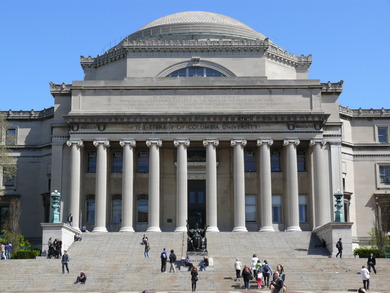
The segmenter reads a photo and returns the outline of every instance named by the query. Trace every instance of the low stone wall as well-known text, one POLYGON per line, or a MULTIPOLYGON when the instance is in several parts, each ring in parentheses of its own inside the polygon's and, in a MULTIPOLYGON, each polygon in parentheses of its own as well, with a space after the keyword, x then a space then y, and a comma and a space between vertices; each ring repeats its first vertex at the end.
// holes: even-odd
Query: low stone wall
POLYGON ((74 241, 74 235, 80 232, 79 230, 68 225, 63 223, 41 223, 43 231, 42 238, 42 255, 46 255, 48 251, 48 241, 51 236, 53 241, 57 238, 62 241, 62 253, 69 248, 74 241))

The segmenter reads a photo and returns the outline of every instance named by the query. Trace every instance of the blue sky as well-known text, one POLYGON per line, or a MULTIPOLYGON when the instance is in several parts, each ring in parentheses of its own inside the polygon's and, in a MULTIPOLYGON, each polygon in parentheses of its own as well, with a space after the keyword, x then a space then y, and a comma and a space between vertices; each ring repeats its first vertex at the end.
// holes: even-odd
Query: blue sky
POLYGON ((308 0, 297 1, 291 0, 280 1, 274 0, 223 0, 193 0, 147 0, 143 1, 89 0, 0 0, 1 55, 0 72, 0 110, 39 110, 53 106, 53 99, 49 91, 49 81, 56 83, 70 83, 74 80, 83 80, 83 74, 79 61, 80 55, 95 57, 114 45, 122 39, 155 19, 178 12, 189 11, 208 11, 229 16, 248 25, 291 53, 298 55, 313 54, 313 63, 308 76, 312 79, 319 79, 323 82, 344 80, 344 90, 340 98, 340 103, 351 108, 390 108, 390 96, 387 90, 390 82, 390 0, 330 0, 326 1, 308 0))

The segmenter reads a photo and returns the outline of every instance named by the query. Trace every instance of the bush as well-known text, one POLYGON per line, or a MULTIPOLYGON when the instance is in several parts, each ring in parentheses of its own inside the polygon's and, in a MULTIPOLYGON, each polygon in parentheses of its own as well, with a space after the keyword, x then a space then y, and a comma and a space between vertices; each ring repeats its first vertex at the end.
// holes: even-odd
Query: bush
POLYGON ((35 259, 36 257, 41 255, 41 251, 38 249, 34 249, 28 250, 22 249, 17 251, 11 255, 11 259, 35 259))
POLYGON ((364 247, 360 247, 362 248, 358 248, 354 249, 354 252, 353 252, 355 256, 358 255, 360 259, 361 258, 368 258, 371 253, 373 253, 375 257, 381 258, 379 257, 384 257, 384 251, 379 249, 375 247, 370 248, 364 247))

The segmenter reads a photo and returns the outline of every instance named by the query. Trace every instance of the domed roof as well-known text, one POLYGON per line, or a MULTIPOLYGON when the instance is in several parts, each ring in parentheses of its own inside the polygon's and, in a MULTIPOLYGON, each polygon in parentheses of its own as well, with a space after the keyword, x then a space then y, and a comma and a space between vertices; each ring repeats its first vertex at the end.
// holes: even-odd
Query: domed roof
POLYGON ((214 38, 221 39, 231 38, 238 39, 258 39, 265 40, 265 36, 257 32, 245 24, 233 18, 215 13, 199 11, 191 11, 189 12, 181 12, 162 17, 149 23, 133 34, 128 36, 127 40, 157 39, 203 39, 207 38, 216 39, 214 38))

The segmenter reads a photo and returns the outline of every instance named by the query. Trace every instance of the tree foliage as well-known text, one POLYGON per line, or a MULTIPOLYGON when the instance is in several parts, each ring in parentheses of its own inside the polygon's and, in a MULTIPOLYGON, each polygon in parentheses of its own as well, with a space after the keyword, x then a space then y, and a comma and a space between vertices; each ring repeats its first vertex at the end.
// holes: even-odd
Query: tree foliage
POLYGON ((382 231, 382 230, 375 227, 376 228, 372 228, 371 233, 368 234, 372 237, 371 238, 369 244, 378 248, 379 249, 383 250, 385 246, 390 245, 390 240, 386 233, 382 231))
POLYGON ((2 237, 0 238, 0 242, 4 242, 5 243, 9 242, 12 243, 13 247, 13 249, 12 253, 15 253, 20 250, 28 248, 31 248, 31 245, 29 241, 24 239, 24 236, 18 233, 12 233, 11 231, 7 230, 2 230, 2 237))

